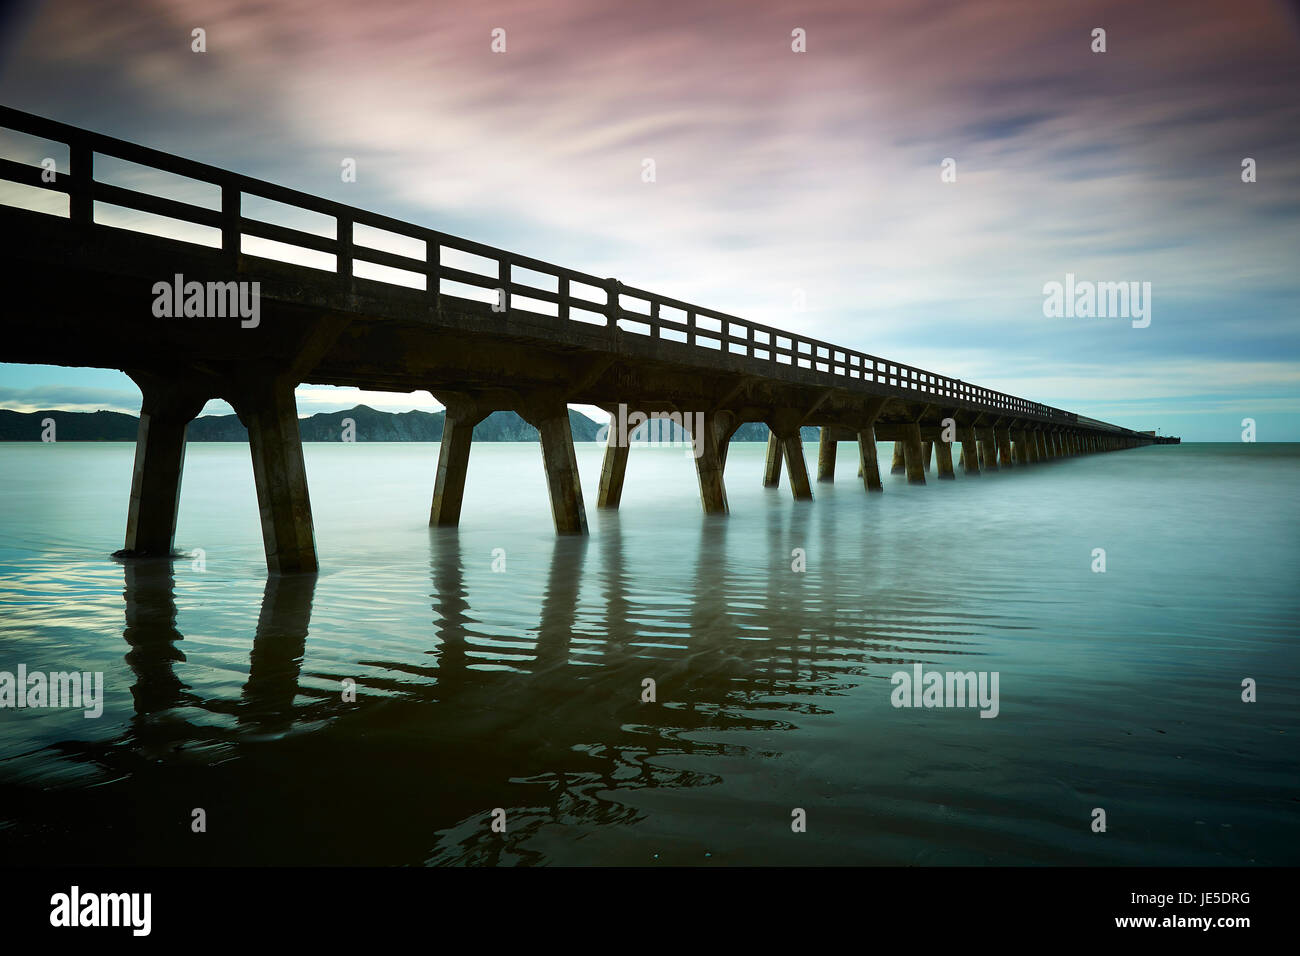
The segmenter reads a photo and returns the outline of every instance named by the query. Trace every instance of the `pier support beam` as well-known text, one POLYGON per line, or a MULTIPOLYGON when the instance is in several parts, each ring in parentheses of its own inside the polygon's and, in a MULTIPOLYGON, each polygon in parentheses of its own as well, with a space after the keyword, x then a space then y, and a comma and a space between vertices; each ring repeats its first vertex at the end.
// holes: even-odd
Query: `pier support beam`
POLYGON ((935 443, 934 449, 937 468, 937 478, 942 479, 955 479, 952 456, 952 444, 942 441, 935 443))
POLYGON ((526 397, 517 403, 516 412, 538 431, 543 464, 547 482, 553 520, 557 535, 587 535, 588 526, 576 459, 567 404, 561 396, 550 391, 526 397))
POLYGON ((767 444, 763 480, 763 487, 778 487, 780 482, 782 453, 780 441, 774 432, 770 430, 767 444))
POLYGON ((567 405, 562 402, 551 402, 530 407, 523 417, 538 429, 554 524, 557 534, 586 535, 588 530, 567 405))
POLYGON ((903 437, 902 443, 904 450, 907 477, 908 483, 925 484, 925 476, 922 455, 922 444, 920 436, 920 427, 917 422, 900 426, 903 437))
MULTIPOLYGON (((793 409, 783 408, 775 410, 768 424, 780 449, 790 481, 792 494, 796 501, 812 500, 813 495, 807 469, 801 437, 801 426, 806 413, 793 409)), ((769 457, 772 449, 769 442, 769 457)))
POLYGON ((706 514, 725 514, 729 511, 723 474, 724 463, 719 441, 729 441, 729 436, 722 438, 720 433, 725 429, 727 422, 719 422, 718 413, 706 413, 701 424, 703 434, 695 437, 700 443, 701 452, 695 460, 702 507, 706 514))
POLYGON ((444 428, 439 447, 439 456, 429 522, 430 526, 454 527, 458 525, 461 509, 474 427, 486 416, 486 412, 466 396, 439 393, 435 396, 445 407, 444 428))
POLYGON ((995 471, 999 470, 999 465, 996 446, 992 441, 984 440, 979 442, 979 448, 980 464, 983 469, 991 471, 995 471))
POLYGON ((994 429, 995 443, 999 451, 1000 462, 1002 467, 1013 467, 1013 459, 1009 429, 1003 427, 994 429))
POLYGON ((137 381, 143 394, 137 437, 124 547, 117 557, 167 556, 172 553, 177 520, 188 424, 196 417, 206 403, 207 396, 186 390, 177 385, 158 382, 138 377, 137 381))
POLYGON ((900 440, 894 440, 893 445, 891 464, 891 474, 904 474, 906 471, 905 460, 904 443, 900 440))
POLYGON ((1015 465, 1018 466, 1025 464, 1023 432, 1013 426, 1009 431, 1009 435, 1011 442, 1012 459, 1015 465))
POLYGON ((799 501, 811 501, 813 496, 806 465, 803 448, 798 429, 780 440, 785 464, 790 480, 793 497, 799 501))
POLYGON ((621 443, 617 428, 610 427, 603 461, 599 486, 597 507, 601 509, 617 509, 620 503, 630 450, 630 443, 621 443))
POLYGON ((279 574, 316 572, 318 568, 313 521, 294 394, 295 382, 283 377, 259 376, 250 370, 246 373, 238 395, 232 403, 248 432, 268 570, 279 574))
POLYGON ((1034 432, 1036 440, 1037 448, 1039 457, 1039 461, 1045 461, 1048 457, 1047 446, 1045 434, 1041 429, 1034 432))
POLYGON ((819 430, 818 469, 817 482, 833 482, 836 461, 837 447, 837 433, 838 429, 834 426, 822 425, 819 430))
POLYGON ((719 410, 713 415, 714 421, 713 429, 722 467, 724 474, 731 440, 744 422, 742 418, 734 412, 729 410, 719 410))
POLYGON ((863 480, 865 489, 869 492, 883 492, 883 485, 880 477, 874 428, 870 426, 857 432, 859 456, 859 472, 863 480))
POLYGON ((980 475, 980 464, 978 458, 978 444, 974 428, 969 426, 961 430, 962 449, 960 462, 965 474, 976 476, 980 475))
POLYGON ((922 443, 922 458, 924 469, 927 473, 931 470, 932 450, 933 442, 927 441, 922 443))

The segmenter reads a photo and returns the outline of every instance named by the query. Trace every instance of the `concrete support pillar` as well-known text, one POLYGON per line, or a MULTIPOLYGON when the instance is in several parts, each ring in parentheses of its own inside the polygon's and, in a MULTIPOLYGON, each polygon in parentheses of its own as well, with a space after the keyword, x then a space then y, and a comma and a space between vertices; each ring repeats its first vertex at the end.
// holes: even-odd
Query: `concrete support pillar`
POLYGON ((933 442, 923 442, 922 449, 922 457, 924 469, 928 473, 931 469, 932 452, 933 442))
POLYGON ((295 383, 283 378, 269 377, 255 381, 250 373, 234 405, 248 431, 268 569, 272 573, 310 573, 318 570, 312 517, 294 393, 295 383))
POLYGON ((922 446, 919 423, 913 423, 900 426, 900 430, 903 434, 903 443, 906 468, 908 483, 925 484, 924 465, 922 455, 922 446))
POLYGON ((552 401, 532 407, 524 416, 539 432, 543 463, 546 475, 554 524, 558 534, 587 534, 588 528, 567 407, 565 403, 552 401))
POLYGON ((728 410, 717 411, 714 417, 714 432, 724 473, 729 453, 730 441, 743 422, 737 414, 728 410))
POLYGON ((869 492, 883 492, 883 485, 880 477, 874 428, 869 426, 857 433, 859 454, 859 473, 863 480, 865 489, 869 492))
POLYGON ((630 443, 620 443, 616 428, 611 427, 609 433, 603 461, 598 493, 597 507, 603 509, 617 509, 620 503, 630 450, 630 443))
POLYGON ((430 526, 455 527, 459 521, 471 448, 473 428, 486 415, 472 401, 456 396, 441 394, 437 396, 446 407, 443 432, 439 447, 439 456, 429 522, 430 526))
POLYGON ((891 463, 891 474, 904 474, 906 471, 905 462, 904 443, 900 440, 896 439, 893 444, 891 463))
POLYGON ((797 501, 812 500, 813 496, 806 465, 803 447, 798 428, 791 434, 787 435, 780 440, 786 469, 789 475, 793 496, 797 501))
POLYGON ((1009 433, 1012 447, 1012 458, 1016 466, 1024 465, 1026 459, 1025 454, 1023 432, 1013 428, 1009 433))
POLYGON ((999 466, 996 447, 994 443, 988 440, 981 440, 979 443, 980 463, 983 468, 990 471, 997 471, 999 466))
POLYGON ((995 436, 995 443, 999 450, 1000 463, 1002 467, 1012 467, 1013 463, 1013 458, 1011 446, 1010 435, 1007 428, 995 428, 994 432, 995 436))
POLYGON ((960 463, 965 474, 978 476, 980 472, 980 463, 978 457, 978 444, 976 435, 973 427, 967 427, 961 430, 962 447, 960 463))
POLYGON ((723 475, 724 465, 720 444, 719 420, 716 413, 705 413, 702 423, 702 436, 693 436, 700 439, 700 454, 695 458, 702 508, 706 514, 725 514, 729 511, 723 475))
POLYGON ((955 479, 952 456, 952 446, 950 442, 938 441, 934 447, 937 469, 937 475, 939 479, 955 479))
POLYGON ((172 553, 177 520, 188 424, 201 411, 207 396, 183 391, 175 385, 139 381, 143 395, 130 493, 124 549, 116 554, 121 557, 168 556, 172 553))
POLYGON ((836 426, 822 426, 819 430, 818 473, 817 478, 818 482, 833 482, 837 451, 836 426))
POLYGON ((775 433, 770 430, 767 445, 763 481, 763 487, 778 487, 780 480, 782 455, 780 442, 775 433))

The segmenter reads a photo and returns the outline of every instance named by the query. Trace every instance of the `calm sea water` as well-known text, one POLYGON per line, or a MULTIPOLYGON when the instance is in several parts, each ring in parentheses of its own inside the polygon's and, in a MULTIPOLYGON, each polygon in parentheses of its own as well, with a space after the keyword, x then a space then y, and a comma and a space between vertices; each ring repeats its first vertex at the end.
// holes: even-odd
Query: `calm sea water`
POLYGON ((816 484, 813 504, 761 486, 762 444, 733 444, 727 468, 729 517, 702 516, 692 462, 681 449, 634 447, 620 514, 594 510, 601 448, 578 448, 592 535, 584 540, 554 538, 537 445, 475 445, 460 529, 427 528, 437 446, 416 444, 306 445, 321 574, 267 582, 247 446, 199 444, 189 447, 176 545, 203 558, 121 565, 107 556, 121 546, 134 448, 127 444, 0 445, 0 669, 103 671, 106 703, 98 720, 62 709, 0 710, 0 857, 9 862, 500 864, 1300 864, 1298 573, 1300 569, 1300 445, 1181 445, 1085 457, 916 487, 888 474, 888 444, 881 446, 886 493, 865 495, 846 443, 834 485, 816 484), (926 670, 998 672, 1000 713, 992 720, 969 708, 894 708, 890 675, 920 662, 926 670), (1242 702, 1242 679, 1258 681, 1258 702, 1242 702), (207 833, 191 832, 194 808, 206 811, 207 833), (1107 832, 1092 832, 1093 808, 1106 810, 1107 832), (641 702, 644 678, 656 681, 656 703, 641 702), (505 810, 506 833, 491 831, 493 809, 505 810), (1106 573, 1094 573, 1093 549, 1105 548, 1106 573), (806 811, 806 832, 792 832, 794 809, 806 811))

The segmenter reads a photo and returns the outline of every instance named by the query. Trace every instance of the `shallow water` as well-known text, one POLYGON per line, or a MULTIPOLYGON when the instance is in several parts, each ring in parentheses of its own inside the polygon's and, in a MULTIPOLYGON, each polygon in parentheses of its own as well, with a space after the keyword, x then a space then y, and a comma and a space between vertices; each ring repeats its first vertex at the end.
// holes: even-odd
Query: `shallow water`
POLYGON ((1300 445, 1170 445, 1071 459, 915 487, 888 473, 888 444, 881 445, 885 494, 864 494, 849 445, 842 446, 836 484, 817 484, 812 504, 761 486, 763 444, 733 444, 727 467, 729 517, 702 516, 692 462, 681 449, 634 447, 620 514, 594 509, 601 448, 578 447, 591 532, 587 540, 554 538, 537 445, 476 444, 459 530, 427 528, 437 446, 420 444, 307 444, 320 576, 267 580, 247 446, 193 443, 188 450, 176 547, 203 557, 122 565, 107 556, 122 544, 133 451, 131 444, 0 445, 5 490, 0 523, 0 669, 103 671, 106 701, 97 720, 71 709, 0 709, 0 855, 6 862, 736 864, 1294 864, 1300 861, 1297 772, 1300 510, 1295 493, 1300 445), (967 708, 894 708, 890 676, 919 662, 928 670, 998 673, 999 716, 967 708), (1243 678, 1258 681, 1258 703, 1241 701, 1243 678), (191 832, 193 809, 206 811, 207 833, 191 832), (807 832, 791 832, 793 809, 806 811, 807 832), (643 679, 655 680, 657 702, 641 702, 643 679), (493 809, 505 810, 506 833, 491 831, 493 809), (1106 833, 1091 830, 1096 807, 1106 810, 1106 833), (1094 548, 1106 549, 1106 573, 1094 573, 1094 548), (806 571, 792 571, 794 549, 804 549, 806 571))

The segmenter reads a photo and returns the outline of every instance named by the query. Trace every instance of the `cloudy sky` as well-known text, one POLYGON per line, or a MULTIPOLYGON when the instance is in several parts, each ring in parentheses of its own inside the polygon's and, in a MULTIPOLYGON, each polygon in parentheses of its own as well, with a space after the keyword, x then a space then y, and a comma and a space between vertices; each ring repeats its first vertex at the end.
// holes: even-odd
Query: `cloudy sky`
MULTIPOLYGON (((1282 0, 950 3, 933 0, 635 0, 460 3, 310 0, 74 0, 13 5, 0 23, 0 102, 304 190, 1132 427, 1203 440, 1239 440, 1244 416, 1257 419, 1260 439, 1300 441, 1300 15, 1282 0), (1043 286, 1070 273, 1080 280, 1151 282, 1151 324, 1143 329, 1122 318, 1045 318, 1043 286), (356 159, 357 182, 341 182, 340 162, 356 159), (191 51, 193 29, 206 30, 207 53, 191 51), (1257 182, 1241 182, 1245 157, 1256 160, 1257 182), (1106 53, 1091 51, 1096 27, 1106 30, 1106 53), (505 30, 506 52, 490 49, 493 29, 505 30), (793 30, 806 31, 806 53, 791 50, 793 30), (944 159, 955 160, 956 182, 941 179, 944 159), (654 160, 655 181, 643 182, 644 160, 654 160)), ((139 410, 135 385, 116 371, 0 365, 0 407, 139 410)), ((360 401, 388 409, 436 408, 428 394, 388 395, 303 386, 299 413, 348 408, 360 401)))

